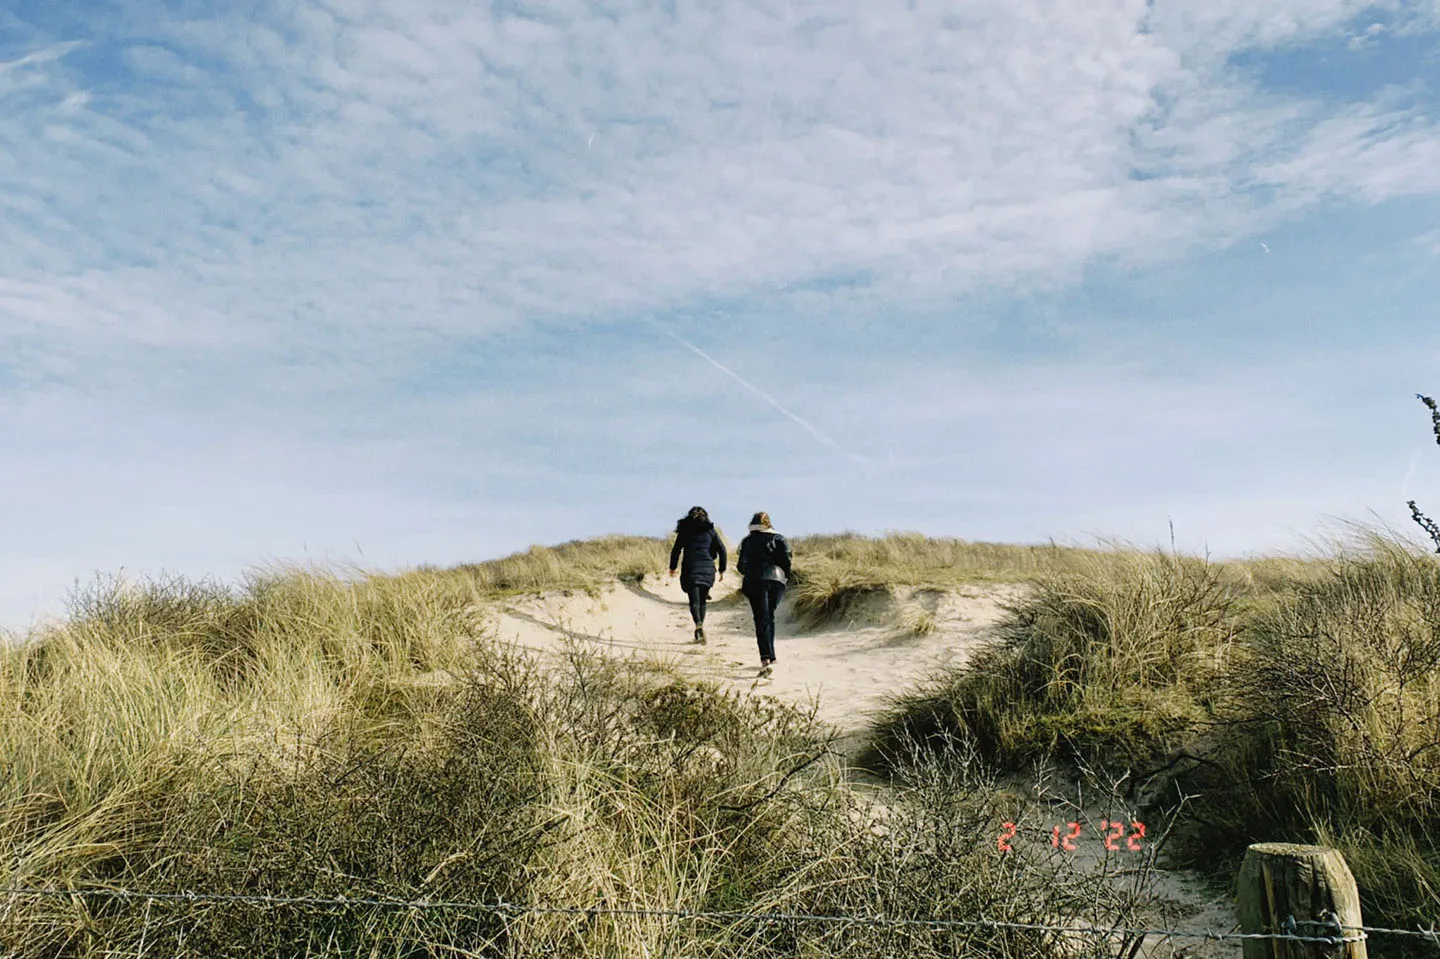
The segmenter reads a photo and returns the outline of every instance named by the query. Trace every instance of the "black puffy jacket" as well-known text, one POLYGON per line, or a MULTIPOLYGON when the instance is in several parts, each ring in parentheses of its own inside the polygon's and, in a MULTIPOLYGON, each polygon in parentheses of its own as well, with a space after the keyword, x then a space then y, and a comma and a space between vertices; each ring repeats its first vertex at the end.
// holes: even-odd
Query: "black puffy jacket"
POLYGON ((698 524, 682 524, 677 533, 670 555, 669 568, 675 570, 679 564, 682 587, 687 589, 694 584, 713 588, 716 573, 715 562, 718 558, 720 573, 726 572, 728 556, 726 548, 713 523, 698 524))
POLYGON ((756 581, 770 580, 786 584, 792 574, 791 566, 792 556, 789 545, 784 536, 773 530, 756 530, 750 532, 741 543, 736 567, 743 577, 743 585, 747 587, 756 581))

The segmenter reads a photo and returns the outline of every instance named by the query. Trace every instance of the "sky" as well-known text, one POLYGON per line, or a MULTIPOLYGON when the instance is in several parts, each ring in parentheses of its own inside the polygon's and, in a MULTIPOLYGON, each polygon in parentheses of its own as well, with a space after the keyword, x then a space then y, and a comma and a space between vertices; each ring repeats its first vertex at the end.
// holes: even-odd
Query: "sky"
POLYGON ((1162 544, 1222 558, 1301 550, 1337 521, 1383 524, 1414 538, 1407 498, 1440 514, 1440 453, 1416 393, 1440 393, 1440 2, 1161 0, 1122 2, 871 0, 258 0, 248 3, 8 0, 0 17, 0 626, 19 633, 63 611, 66 596, 101 573, 229 581, 271 562, 354 564, 377 570, 462 563, 605 533, 664 535, 692 504, 704 505, 733 541, 760 508, 787 534, 905 530, 977 541, 1162 544))

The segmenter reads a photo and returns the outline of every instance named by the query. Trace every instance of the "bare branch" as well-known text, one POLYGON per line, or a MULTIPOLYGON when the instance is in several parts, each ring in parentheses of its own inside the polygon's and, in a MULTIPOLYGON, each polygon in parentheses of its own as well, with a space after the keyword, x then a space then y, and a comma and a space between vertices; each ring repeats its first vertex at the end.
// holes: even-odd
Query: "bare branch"
MULTIPOLYGON (((1412 518, 1429 536, 1436 547, 1436 552, 1440 554, 1440 526, 1419 510, 1415 501, 1406 502, 1411 511, 1412 518)), ((1427 407, 1431 414, 1432 428, 1437 444, 1440 444, 1440 409, 1433 398, 1417 393, 1416 397, 1427 407)))
POLYGON ((1432 423, 1432 429, 1436 438, 1437 444, 1440 444, 1440 408, 1432 398, 1420 394, 1416 394, 1417 398, 1421 400, 1431 413, 1432 423))
POLYGON ((1440 525, 1438 525, 1419 510, 1414 500, 1412 500, 1407 502, 1412 514, 1412 518, 1430 537, 1436 545, 1436 552, 1440 554, 1440 525))

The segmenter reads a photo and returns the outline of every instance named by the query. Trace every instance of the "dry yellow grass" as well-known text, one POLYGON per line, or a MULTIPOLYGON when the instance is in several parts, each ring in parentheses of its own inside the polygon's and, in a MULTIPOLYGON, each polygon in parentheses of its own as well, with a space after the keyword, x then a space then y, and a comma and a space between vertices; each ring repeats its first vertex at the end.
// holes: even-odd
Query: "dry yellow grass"
POLYGON ((964 668, 950 670, 900 697, 877 727, 868 762, 896 771, 927 743, 960 738, 1003 767, 1019 770, 1046 758, 1103 765, 1145 786, 1157 810, 1188 796, 1188 817, 1171 842, 1192 863, 1229 876, 1248 842, 1278 839, 1335 844, 1345 852, 1361 884, 1367 914, 1380 924, 1413 924, 1440 907, 1440 718, 1440 559, 1392 535, 1352 528, 1350 537, 1332 539, 1328 555, 1214 564, 1157 551, 1096 554, 1036 579, 1036 588, 1000 629, 996 644, 978 650, 964 668))
MULTIPOLYGON (((517 590, 593 588, 614 577, 647 575, 662 568, 668 543, 611 537, 454 570, 342 576, 314 568, 268 569, 235 591, 176 579, 133 586, 105 581, 77 598, 70 616, 0 658, 0 886, 131 886, 154 890, 409 897, 731 910, 788 909, 863 914, 989 915, 1020 921, 1101 910, 1130 918, 1135 903, 1123 894, 994 855, 985 789, 937 789, 900 799, 884 830, 874 830, 810 718, 780 704, 696 686, 660 671, 617 665, 574 650, 561 670, 543 671, 480 636, 483 600, 517 590), (917 859, 921 847, 945 854, 917 859)), ((1054 956, 1055 940, 1042 934, 774 926, 745 920, 681 924, 661 918, 532 916, 349 909, 334 912, 224 904, 157 904, 11 899, 0 905, 0 938, 24 956, 458 955, 870 956, 896 948, 916 957, 950 955, 963 935, 968 956, 1054 956)))

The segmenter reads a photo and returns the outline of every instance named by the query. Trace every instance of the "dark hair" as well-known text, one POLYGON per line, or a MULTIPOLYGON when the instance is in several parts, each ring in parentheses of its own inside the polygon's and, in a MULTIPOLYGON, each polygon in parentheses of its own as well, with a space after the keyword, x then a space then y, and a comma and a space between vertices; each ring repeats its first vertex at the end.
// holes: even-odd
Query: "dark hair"
POLYGON ((683 532, 687 529, 698 527, 704 528, 712 525, 705 509, 699 506, 694 506, 677 522, 676 529, 677 533, 683 532))
POLYGON ((770 517, 767 512, 761 511, 756 513, 752 516, 751 525, 757 525, 768 529, 772 526, 770 517))

